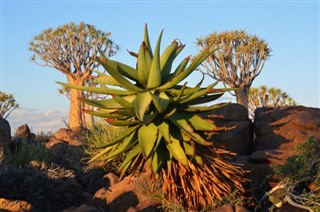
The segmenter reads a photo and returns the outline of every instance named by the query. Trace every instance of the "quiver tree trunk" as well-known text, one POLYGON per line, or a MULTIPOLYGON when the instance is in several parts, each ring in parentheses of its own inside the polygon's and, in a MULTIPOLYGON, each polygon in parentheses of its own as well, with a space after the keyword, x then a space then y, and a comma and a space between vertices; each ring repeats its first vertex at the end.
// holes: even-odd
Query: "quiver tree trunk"
POLYGON ((237 103, 242 105, 246 108, 248 109, 248 102, 249 88, 250 87, 246 86, 242 88, 240 88, 237 90, 235 90, 236 99, 237 103))
MULTIPOLYGON (((85 121, 83 121, 86 127, 86 128, 91 129, 93 127, 94 123, 94 118, 93 116, 89 114, 84 112, 83 114, 84 120, 85 121)), ((88 105, 84 103, 83 104, 83 108, 86 110, 93 110, 93 107, 88 105)))
MULTIPOLYGON (((69 128, 74 131, 77 132, 81 131, 84 127, 82 120, 82 102, 78 99, 81 98, 83 96, 81 90, 71 89, 70 92, 70 101, 69 120, 69 128)), ((79 85, 83 85, 84 82, 79 80, 75 80, 69 77, 68 76, 68 81, 70 84, 79 85)))

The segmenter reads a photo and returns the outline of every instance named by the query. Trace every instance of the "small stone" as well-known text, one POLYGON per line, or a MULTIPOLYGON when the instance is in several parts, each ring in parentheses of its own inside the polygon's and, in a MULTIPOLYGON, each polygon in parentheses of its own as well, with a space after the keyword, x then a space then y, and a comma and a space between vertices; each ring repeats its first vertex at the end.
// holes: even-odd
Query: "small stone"
POLYGON ((32 205, 29 203, 25 201, 17 200, 9 200, 2 198, 0 198, 0 210, 17 211, 31 211, 32 209, 32 205))

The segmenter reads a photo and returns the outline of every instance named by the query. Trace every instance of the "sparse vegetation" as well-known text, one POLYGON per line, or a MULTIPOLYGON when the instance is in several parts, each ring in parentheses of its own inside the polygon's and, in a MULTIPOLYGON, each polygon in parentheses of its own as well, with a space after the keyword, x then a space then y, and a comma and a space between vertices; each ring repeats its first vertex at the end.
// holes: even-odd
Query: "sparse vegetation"
POLYGON ((40 163, 42 163, 49 164, 52 160, 52 155, 49 150, 45 148, 42 144, 36 141, 29 141, 26 139, 22 139, 21 141, 13 142, 10 148, 5 148, 4 154, 5 156, 3 163, 7 166, 12 166, 16 167, 23 168, 29 165, 31 161, 36 161, 40 163))
MULTIPOLYGON (((95 124, 93 128, 89 129, 86 136, 86 142, 84 145, 84 152, 87 156, 88 157, 83 159, 87 161, 95 157, 101 150, 102 149, 115 138, 125 129, 123 128, 115 127, 108 125, 104 122, 100 121, 95 124)), ((124 155, 123 157, 118 158, 118 160, 114 160, 106 166, 105 162, 102 158, 91 162, 91 165, 95 167, 96 166, 101 167, 105 169, 109 172, 118 173, 119 170, 118 170, 120 166, 124 159, 124 155)))
POLYGON ((263 107, 269 107, 288 106, 292 106, 297 105, 296 101, 292 98, 285 92, 284 92, 280 89, 272 87, 268 88, 266 85, 262 85, 257 88, 250 88, 249 95, 249 115, 253 120, 254 116, 254 112, 256 108, 263 107))
POLYGON ((8 94, 4 92, 0 91, 0 117, 4 118, 5 119, 10 115, 12 111, 13 111, 20 106, 17 104, 15 99, 13 95, 12 94, 8 94))
POLYGON ((260 199, 259 203, 262 203, 267 197, 277 207, 282 207, 285 202, 295 207, 305 209, 311 212, 315 212, 320 211, 320 140, 311 137, 303 144, 298 146, 296 150, 296 154, 288 159, 286 163, 282 166, 274 166, 274 170, 280 181, 280 183, 271 190, 264 196, 260 199), (276 191, 278 196, 272 196, 276 191))

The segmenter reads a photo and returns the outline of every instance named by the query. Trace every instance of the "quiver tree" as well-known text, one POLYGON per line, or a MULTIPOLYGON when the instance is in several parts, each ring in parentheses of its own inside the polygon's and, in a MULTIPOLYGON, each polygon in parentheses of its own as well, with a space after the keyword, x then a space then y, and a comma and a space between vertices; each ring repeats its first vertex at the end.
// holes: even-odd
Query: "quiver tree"
MULTIPOLYGON (((100 51, 108 57, 112 56, 116 53, 118 48, 110 38, 110 33, 105 33, 97 29, 93 26, 82 22, 78 25, 73 23, 62 25, 55 29, 50 28, 44 31, 40 34, 34 37, 32 42, 30 42, 30 50, 36 54, 31 59, 38 64, 36 56, 41 59, 44 63, 39 65, 51 67, 66 75, 68 83, 81 86, 89 79, 92 73, 92 70, 96 69, 99 65, 96 61, 97 53, 100 51)), ((82 120, 82 103, 78 98, 83 98, 83 92, 75 89, 70 89, 70 96, 69 127, 73 130, 77 131, 84 127, 82 120)))
POLYGON ((270 49, 265 41, 260 39, 256 36, 248 34, 244 31, 238 31, 234 30, 234 31, 218 33, 214 32, 203 39, 201 38, 197 39, 197 44, 202 51, 209 46, 214 50, 212 55, 207 58, 202 64, 203 69, 202 72, 219 81, 223 82, 225 86, 228 86, 232 88, 236 88, 235 93, 236 99, 238 103, 248 108, 248 99, 249 89, 251 86, 253 80, 260 74, 265 62, 270 57, 270 49))
POLYGON ((17 104, 15 99, 13 95, 11 94, 7 94, 4 92, 0 91, 0 117, 5 119, 10 115, 12 111, 19 107, 19 105, 17 104))
POLYGON ((256 108, 263 107, 269 107, 288 106, 292 106, 297 105, 296 101, 292 98, 289 96, 287 92, 283 92, 281 89, 275 88, 273 87, 269 88, 265 85, 262 85, 257 88, 250 88, 248 100, 249 104, 249 116, 254 119, 254 112, 256 108))

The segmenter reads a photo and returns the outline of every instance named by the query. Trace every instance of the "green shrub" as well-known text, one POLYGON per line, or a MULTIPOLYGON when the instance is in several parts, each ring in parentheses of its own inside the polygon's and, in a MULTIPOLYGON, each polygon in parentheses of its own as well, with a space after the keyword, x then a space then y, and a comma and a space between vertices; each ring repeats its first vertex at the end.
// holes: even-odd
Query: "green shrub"
POLYGON ((274 166, 274 170, 277 176, 282 180, 286 178, 290 178, 296 184, 304 182, 314 182, 320 185, 320 140, 311 137, 303 144, 298 145, 296 149, 296 154, 288 158, 286 163, 282 166, 274 166))
MULTIPOLYGON (((87 156, 88 157, 84 159, 89 161, 99 153, 104 146, 110 142, 121 133, 124 129, 122 128, 118 128, 105 124, 107 123, 101 122, 97 122, 92 129, 89 129, 87 134, 86 137, 86 142, 84 145, 84 151, 87 156)), ((117 159, 119 160, 115 160, 111 163, 106 165, 103 158, 101 158, 97 160, 91 162, 91 165, 95 166, 102 167, 108 170, 108 171, 117 172, 124 158, 125 157, 121 157, 117 159)))
POLYGON ((40 162, 49 163, 52 161, 53 157, 50 151, 47 149, 40 143, 36 141, 32 140, 23 139, 19 141, 18 141, 9 149, 5 149, 4 153, 5 156, 4 161, 5 165, 24 168, 29 165, 31 161, 35 161, 40 162))
POLYGON ((270 201, 277 207, 282 207, 283 204, 287 202, 295 207, 317 212, 320 212, 320 140, 312 137, 311 137, 303 144, 297 146, 296 154, 288 158, 286 163, 282 166, 277 165, 273 167, 276 175, 280 180, 281 182, 271 190, 259 201, 261 203, 268 195, 270 201), (272 193, 276 193, 276 195, 272 195, 272 193))

